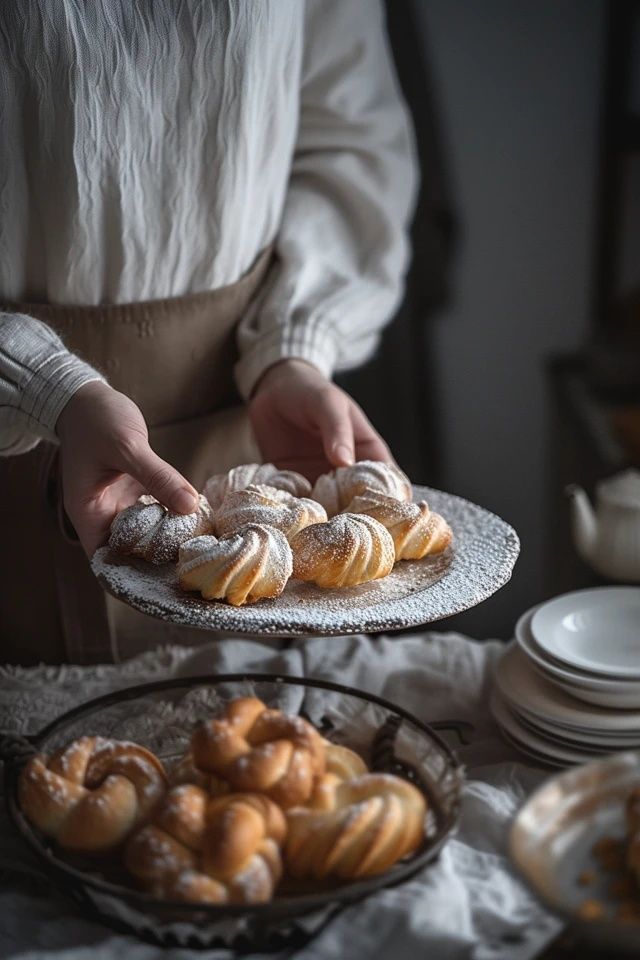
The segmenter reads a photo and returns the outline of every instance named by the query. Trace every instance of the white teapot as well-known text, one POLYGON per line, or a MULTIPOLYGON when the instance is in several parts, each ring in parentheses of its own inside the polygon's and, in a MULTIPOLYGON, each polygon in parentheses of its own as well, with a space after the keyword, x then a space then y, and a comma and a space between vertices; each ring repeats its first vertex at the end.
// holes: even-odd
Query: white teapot
POLYGON ((585 491, 575 484, 566 489, 571 498, 572 522, 575 545, 581 557, 597 571, 609 579, 630 582, 640 582, 640 472, 632 468, 599 483, 596 488, 596 510, 594 510, 585 491))

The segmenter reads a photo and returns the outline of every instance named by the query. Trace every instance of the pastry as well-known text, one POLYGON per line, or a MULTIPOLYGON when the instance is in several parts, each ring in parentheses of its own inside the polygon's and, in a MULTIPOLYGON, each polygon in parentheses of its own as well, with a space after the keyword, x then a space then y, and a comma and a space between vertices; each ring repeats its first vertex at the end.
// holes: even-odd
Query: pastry
POLYGON ((296 497, 307 497, 311 492, 311 485, 305 477, 293 471, 280 470, 273 464, 253 464, 239 465, 224 474, 213 475, 206 483, 203 492, 214 511, 218 509, 228 492, 244 489, 251 484, 265 484, 287 492, 296 497))
POLYGON ((382 873, 400 859, 416 849, 424 837, 426 802, 422 793, 408 781, 389 774, 366 774, 356 779, 337 781, 332 791, 325 795, 324 809, 298 807, 287 811, 288 832, 285 847, 285 862, 287 871, 292 877, 321 879, 331 875, 347 879, 366 877, 382 873))
POLYGON ((191 747, 194 762, 197 768, 226 780, 237 790, 263 793, 284 808, 303 803, 311 796, 315 779, 323 775, 325 768, 325 747, 323 739, 313 726, 299 716, 290 716, 274 709, 268 709, 258 698, 242 698, 231 701, 222 715, 197 727, 192 736, 191 747))
POLYGON ((265 485, 251 485, 241 490, 231 491, 226 495, 215 516, 215 530, 218 535, 228 535, 237 531, 248 523, 264 524, 277 528, 289 539, 306 526, 320 522, 326 522, 327 516, 323 507, 315 501, 305 498, 295 497, 285 491, 265 485))
POLYGON ((344 513, 334 517, 326 523, 315 524, 300 531, 291 541, 293 556, 293 576, 298 579, 313 582, 322 587, 348 587, 386 576, 392 570, 395 560, 395 551, 392 537, 382 524, 368 515, 344 513))
POLYGON ((333 516, 343 511, 354 498, 368 489, 390 496, 402 501, 410 501, 412 497, 412 487, 408 478, 395 464, 366 460, 347 467, 341 467, 329 473, 320 476, 316 481, 311 496, 324 506, 329 517, 333 516))
POLYGON ((22 770, 19 781, 19 799, 21 808, 30 822, 64 848, 85 853, 103 853, 117 847, 127 835, 151 814, 166 792, 167 780, 162 764, 149 750, 132 743, 92 737, 81 737, 48 758, 41 756, 33 757, 22 770))
POLYGON ((452 540, 452 532, 445 520, 438 514, 431 512, 425 500, 417 503, 399 501, 391 497, 373 490, 367 490, 352 500, 347 509, 348 513, 365 514, 375 518, 388 529, 394 541, 396 560, 420 559, 429 554, 441 553, 452 540))
POLYGON ((218 539, 214 536, 201 536, 188 541, 179 550, 178 573, 180 586, 186 590, 199 591, 205 599, 226 600, 235 606, 263 598, 272 598, 281 594, 292 572, 292 554, 285 535, 275 528, 257 524, 250 524, 243 527, 241 531, 218 539))
POLYGON ((351 749, 325 741, 325 773, 316 780, 312 794, 305 806, 315 809, 331 809, 333 805, 334 792, 337 785, 342 781, 351 780, 369 773, 367 766, 360 756, 351 749))
POLYGON ((266 797, 253 794, 232 794, 211 800, 199 786, 183 785, 172 788, 150 824, 145 826, 129 840, 125 852, 125 866, 142 887, 157 897, 195 902, 218 903, 255 903, 269 901, 282 872, 280 849, 286 834, 286 822, 282 811, 266 797))
POLYGON ((183 515, 169 511, 151 496, 143 495, 136 503, 117 514, 112 523, 109 543, 109 547, 116 553, 134 556, 158 564, 175 561, 181 544, 190 539, 209 532, 213 529, 213 516, 211 508, 205 497, 200 494, 198 508, 194 513, 183 515))

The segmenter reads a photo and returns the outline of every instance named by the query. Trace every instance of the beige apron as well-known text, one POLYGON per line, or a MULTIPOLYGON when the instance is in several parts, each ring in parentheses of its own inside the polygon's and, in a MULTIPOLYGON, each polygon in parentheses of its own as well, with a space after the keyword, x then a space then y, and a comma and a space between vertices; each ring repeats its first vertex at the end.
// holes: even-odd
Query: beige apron
MULTIPOLYGON (((232 379, 236 354, 235 328, 266 274, 271 252, 267 249, 241 281, 218 290, 176 298, 131 304, 84 307, 34 303, 2 304, 1 309, 24 312, 45 322, 59 333, 68 348, 106 375, 110 384, 136 401, 145 416, 153 449, 200 489, 208 476, 259 456, 232 379)), ((130 655, 147 646, 175 639, 174 630, 106 596, 90 570, 89 564, 61 508, 56 444, 42 441, 35 449, 21 456, 0 459, 0 500, 4 505, 0 601, 0 661, 7 663, 107 662, 121 655, 130 655)))

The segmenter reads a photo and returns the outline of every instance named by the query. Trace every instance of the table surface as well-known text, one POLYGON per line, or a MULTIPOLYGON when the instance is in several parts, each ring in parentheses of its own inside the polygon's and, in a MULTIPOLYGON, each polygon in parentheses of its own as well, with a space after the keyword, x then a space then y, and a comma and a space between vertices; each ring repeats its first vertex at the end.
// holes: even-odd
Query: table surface
MULTIPOLYGON (((168 677, 248 670, 335 680, 395 700, 427 722, 458 719, 474 725, 472 742, 454 745, 467 773, 459 828, 436 862, 400 887, 384 890, 336 915, 310 943, 298 950, 268 954, 277 960, 294 955, 302 960, 337 960, 348 952, 350 960, 412 960, 416 956, 471 957, 483 960, 527 960, 540 955, 563 929, 559 920, 548 913, 514 874, 507 858, 506 843, 510 820, 527 795, 549 775, 549 771, 534 768, 502 740, 488 708, 492 668, 503 647, 496 640, 478 644, 458 634, 428 632, 403 636, 317 638, 270 644, 244 639, 210 640, 198 648, 164 647, 121 664, 95 667, 0 667, 0 732, 31 734, 72 706, 117 688, 168 677)), ((34 959, 62 955, 68 960, 114 958, 123 954, 134 960, 162 957, 171 960, 193 960, 203 954, 183 948, 162 950, 80 917, 73 905, 44 884, 37 863, 28 855, 2 813, 0 817, 0 956, 34 959)), ((234 954, 224 949, 206 953, 217 960, 227 960, 234 954)))

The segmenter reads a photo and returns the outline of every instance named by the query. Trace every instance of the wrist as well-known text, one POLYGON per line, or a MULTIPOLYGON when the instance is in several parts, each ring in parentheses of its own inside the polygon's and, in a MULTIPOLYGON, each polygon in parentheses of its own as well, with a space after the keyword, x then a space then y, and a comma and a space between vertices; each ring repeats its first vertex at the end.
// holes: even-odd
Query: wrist
POLYGON ((89 404, 99 401, 104 397, 111 396, 116 392, 107 383, 101 380, 92 380, 81 385, 68 400, 59 415, 55 427, 55 432, 62 443, 68 426, 75 418, 78 412, 89 404))
POLYGON ((329 382, 320 369, 310 361, 300 358, 282 358, 266 368, 254 387, 250 399, 252 399, 263 389, 282 379, 287 379, 298 374, 304 377, 314 376, 325 381, 329 382))

